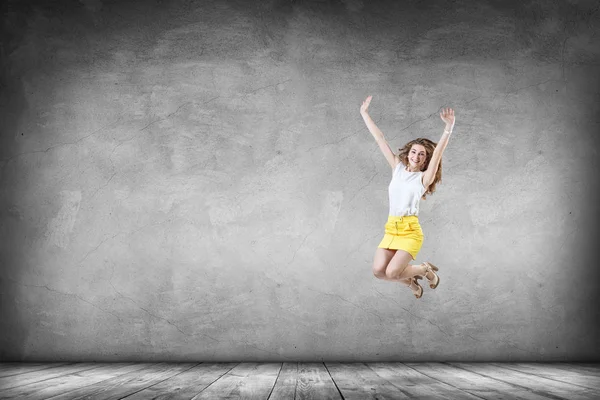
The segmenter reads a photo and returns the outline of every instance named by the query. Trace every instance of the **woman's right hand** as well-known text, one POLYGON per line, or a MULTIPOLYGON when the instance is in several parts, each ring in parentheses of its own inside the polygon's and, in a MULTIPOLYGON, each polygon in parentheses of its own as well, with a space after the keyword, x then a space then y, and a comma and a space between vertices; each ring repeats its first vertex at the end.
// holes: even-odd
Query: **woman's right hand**
POLYGON ((361 114, 365 114, 368 112, 368 108, 370 104, 372 97, 373 96, 368 96, 363 102, 360 108, 360 112, 361 114))

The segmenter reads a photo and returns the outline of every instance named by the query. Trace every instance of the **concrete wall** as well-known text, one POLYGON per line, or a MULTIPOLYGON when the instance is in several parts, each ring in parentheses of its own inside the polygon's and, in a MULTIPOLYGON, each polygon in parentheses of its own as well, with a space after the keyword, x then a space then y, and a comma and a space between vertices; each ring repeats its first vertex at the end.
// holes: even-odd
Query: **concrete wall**
POLYGON ((598 232, 599 13, 596 2, 552 1, 300 1, 115 1, 11 2, 5 8, 3 19, 0 172, 1 360, 276 360, 597 360, 599 355, 598 232), (359 104, 372 93, 371 114, 395 151, 411 138, 422 136, 438 141, 443 129, 439 108, 454 107, 458 121, 443 160, 443 181, 420 209, 425 241, 417 262, 429 260, 440 267, 441 284, 417 301, 406 287, 374 278, 370 268, 387 218, 391 171, 359 115, 359 104))

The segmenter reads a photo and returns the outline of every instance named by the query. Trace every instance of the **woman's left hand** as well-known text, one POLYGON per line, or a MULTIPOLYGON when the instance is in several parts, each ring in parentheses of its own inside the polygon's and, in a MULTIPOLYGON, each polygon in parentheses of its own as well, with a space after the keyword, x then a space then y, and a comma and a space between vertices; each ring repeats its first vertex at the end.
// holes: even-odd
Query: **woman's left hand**
POLYGON ((443 108, 440 114, 441 119, 445 122, 447 126, 452 127, 454 126, 455 120, 454 110, 450 108, 443 108))

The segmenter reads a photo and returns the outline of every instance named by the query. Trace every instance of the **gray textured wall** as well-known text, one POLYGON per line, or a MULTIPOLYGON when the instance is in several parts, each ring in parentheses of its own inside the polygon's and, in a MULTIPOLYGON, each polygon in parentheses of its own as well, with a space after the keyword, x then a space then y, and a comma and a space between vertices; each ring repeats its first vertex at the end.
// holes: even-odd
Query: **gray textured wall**
POLYGON ((183 1, 161 2, 84 0, 61 2, 8 2, 3 15, 0 175, 1 326, 0 357, 4 360, 590 360, 599 357, 598 232, 599 13, 596 1, 344 1, 183 1), (360 102, 372 93, 371 114, 395 150, 419 135, 438 141, 444 126, 438 115, 439 107, 454 107, 458 119, 443 161, 443 182, 420 209, 425 242, 417 261, 430 261, 440 266, 441 286, 417 301, 405 287, 373 278, 371 264, 387 218, 391 171, 359 115, 360 102))

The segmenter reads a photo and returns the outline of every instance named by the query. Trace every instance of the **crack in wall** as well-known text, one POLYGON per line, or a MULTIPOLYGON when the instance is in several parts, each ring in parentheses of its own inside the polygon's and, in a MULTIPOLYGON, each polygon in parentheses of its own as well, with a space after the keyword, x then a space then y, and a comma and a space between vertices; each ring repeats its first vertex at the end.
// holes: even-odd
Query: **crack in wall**
POLYGON ((49 147, 45 150, 39 150, 29 151, 17 154, 8 158, 1 160, 0 161, 5 161, 7 162, 15 158, 19 157, 23 155, 38 153, 45 153, 53 149, 64 146, 76 144, 85 139, 92 136, 118 122, 122 119, 120 116, 117 120, 104 126, 89 134, 80 138, 73 142, 58 143, 53 145, 49 147))
MULTIPOLYGON (((251 344, 246 341, 242 340, 241 342, 245 345, 270 354, 276 355, 280 357, 283 357, 289 360, 293 360, 291 361, 295 360, 284 355, 274 352, 260 348, 255 345, 251 344)), ((231 340, 229 341, 234 345, 238 343, 236 343, 231 340)))
POLYGON ((382 317, 378 314, 361 307, 358 305, 340 296, 340 295, 323 292, 313 288, 309 287, 307 287, 307 289, 329 296, 336 297, 352 305, 366 313, 375 316, 379 319, 380 323, 384 323, 382 317))
POLYGON ((165 223, 170 222, 175 219, 176 220, 180 220, 189 221, 184 218, 175 217, 171 217, 159 223, 152 223, 144 225, 138 228, 128 232, 124 231, 121 231, 108 238, 103 240, 94 248, 86 253, 86 255, 79 261, 76 263, 80 264, 88 258, 90 254, 96 251, 101 245, 110 240, 111 240, 120 235, 132 235, 148 227, 161 225, 165 223))
POLYGON ((391 300, 396 303, 399 307, 405 311, 410 315, 417 319, 423 320, 434 326, 444 334, 444 335, 449 336, 456 336, 450 334, 442 329, 441 327, 434 323, 430 320, 424 317, 420 317, 414 314, 409 310, 404 307, 398 302, 395 299, 385 295, 376 289, 373 289, 383 297, 391 300))
POLYGON ((288 263, 288 264, 292 264, 292 263, 294 260, 297 253, 303 245, 309 236, 319 229, 318 228, 318 227, 314 229, 305 236, 303 240, 295 251, 292 258, 288 263))
POLYGON ((113 264, 111 276, 109 279, 109 283, 115 292, 124 298, 129 300, 134 303, 137 307, 145 312, 149 315, 157 319, 162 320, 166 322, 170 325, 177 329, 181 333, 185 335, 185 336, 192 337, 199 335, 209 338, 212 340, 220 343, 220 340, 216 339, 209 335, 200 332, 195 334, 190 334, 184 331, 175 324, 169 320, 165 318, 156 315, 152 313, 140 305, 134 300, 130 297, 124 295, 119 291, 117 290, 112 282, 112 280, 114 273, 114 266, 113 264))
POLYGON ((113 154, 116 149, 124 143, 132 140, 138 136, 139 136, 139 133, 143 131, 153 124, 169 119, 172 115, 176 114, 181 108, 189 104, 193 104, 192 100, 184 103, 177 107, 175 111, 172 112, 166 116, 158 119, 147 124, 142 128, 138 129, 137 133, 126 139, 120 140, 116 140, 120 143, 112 149, 111 155, 113 154))
POLYGON ((74 297, 88 304, 89 304, 103 312, 104 312, 113 316, 119 320, 119 322, 123 322, 123 319, 117 315, 111 312, 100 307, 94 303, 76 294, 72 293, 64 292, 51 288, 46 285, 40 285, 26 284, 15 280, 10 278, 6 278, 9 280, 18 284, 22 286, 29 287, 44 288, 51 292, 57 293, 66 296, 74 297))
MULTIPOLYGON (((117 174, 119 172, 114 172, 112 175, 105 184, 97 188, 90 196, 90 198, 93 198, 99 190, 100 190, 106 187, 117 174)), ((113 167, 114 169, 114 165, 113 163, 113 167)), ((112 159, 111 162, 112 164, 112 159)))
POLYGON ((286 83, 292 80, 291 78, 277 83, 267 85, 253 90, 243 95, 253 94, 261 90, 272 87, 282 84, 286 83))
POLYGON ((352 255, 359 251, 365 243, 374 239, 377 237, 382 236, 385 234, 383 233, 379 233, 378 231, 378 233, 366 239, 358 245, 352 247, 351 251, 348 252, 344 258, 344 260, 347 260, 352 255))
POLYGON ((364 189, 370 185, 373 180, 379 173, 377 172, 376 171, 373 175, 365 185, 361 186, 347 202, 348 204, 352 202, 355 197, 364 189))
MULTIPOLYGON (((444 335, 451 337, 456 337, 462 335, 470 338, 471 339, 481 343, 486 343, 486 342, 476 338, 469 334, 462 334, 464 333, 459 334, 449 333, 442 329, 441 327, 430 320, 424 317, 420 317, 414 314, 409 310, 403 307, 394 299, 390 297, 385 295, 376 289, 373 289, 382 296, 391 300, 395 302, 401 308, 409 314, 414 317, 418 319, 424 320, 439 329, 444 335)), ((538 354, 521 348, 509 341, 501 339, 499 341, 512 347, 518 350, 532 354, 538 354)))

